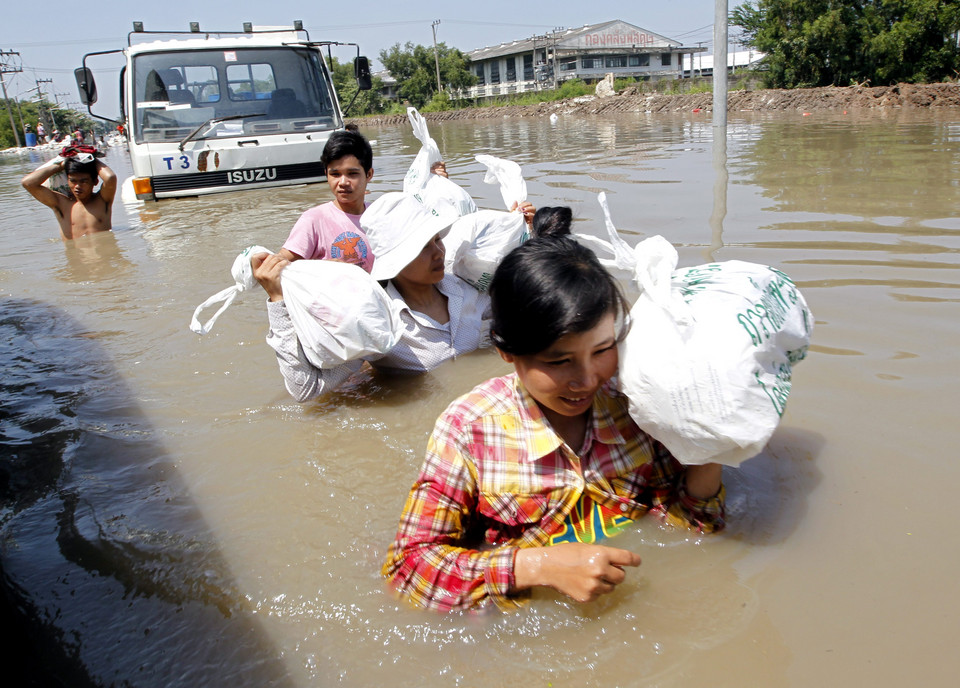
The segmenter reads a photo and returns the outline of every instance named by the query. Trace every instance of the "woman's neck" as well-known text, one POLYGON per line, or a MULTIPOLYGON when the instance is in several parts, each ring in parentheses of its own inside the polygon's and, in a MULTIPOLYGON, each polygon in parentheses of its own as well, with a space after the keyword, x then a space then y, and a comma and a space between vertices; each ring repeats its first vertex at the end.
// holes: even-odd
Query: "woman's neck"
POLYGON ((588 426, 591 418, 592 409, 577 416, 565 416, 557 413, 540 405, 541 410, 553 429, 575 453, 579 453, 584 443, 588 426))
POLYGON ((393 279, 393 283, 408 307, 412 310, 426 315, 442 325, 449 321, 449 314, 447 306, 447 297, 433 284, 422 284, 410 282, 399 277, 393 279))

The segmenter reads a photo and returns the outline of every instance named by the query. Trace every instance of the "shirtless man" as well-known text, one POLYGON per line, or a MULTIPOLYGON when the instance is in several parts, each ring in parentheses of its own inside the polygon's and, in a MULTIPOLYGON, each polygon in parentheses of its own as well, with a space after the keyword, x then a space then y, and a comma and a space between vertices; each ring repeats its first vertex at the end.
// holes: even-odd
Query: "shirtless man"
POLYGON ((53 210, 57 218, 64 241, 101 231, 112 230, 112 205, 117 191, 117 176, 108 166, 99 160, 82 163, 73 158, 58 161, 49 161, 24 177, 21 182, 22 186, 39 201, 53 210), (65 171, 71 195, 67 196, 43 186, 43 182, 60 171, 65 171), (102 182, 100 190, 94 193, 98 177, 102 182))

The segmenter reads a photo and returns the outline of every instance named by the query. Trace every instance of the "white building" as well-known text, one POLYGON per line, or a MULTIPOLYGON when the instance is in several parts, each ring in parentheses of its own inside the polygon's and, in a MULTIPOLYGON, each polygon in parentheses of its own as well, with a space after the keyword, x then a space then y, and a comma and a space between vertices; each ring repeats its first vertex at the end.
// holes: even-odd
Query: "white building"
MULTIPOLYGON (((714 55, 684 55, 682 63, 684 78, 702 76, 713 76, 714 55)), ((749 51, 727 52, 727 59, 728 71, 734 72, 740 69, 755 69, 766 53, 755 51, 749 51)))
POLYGON ((642 79, 673 79, 682 77, 684 56, 689 60, 697 53, 705 52, 706 47, 684 46, 679 42, 619 20, 576 28, 563 30, 472 51, 467 54, 471 61, 470 69, 477 77, 477 85, 465 90, 462 96, 468 98, 483 98, 543 89, 553 89, 565 80, 577 78, 592 84, 611 72, 615 78, 631 77, 642 79))

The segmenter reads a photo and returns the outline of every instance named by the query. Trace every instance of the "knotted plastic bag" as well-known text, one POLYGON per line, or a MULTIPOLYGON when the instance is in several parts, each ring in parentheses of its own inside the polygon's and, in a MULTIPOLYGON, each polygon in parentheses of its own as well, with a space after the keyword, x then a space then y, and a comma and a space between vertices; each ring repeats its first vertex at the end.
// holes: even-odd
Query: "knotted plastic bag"
POLYGON ((233 302, 240 293, 253 288, 257 285, 250 262, 252 256, 261 253, 274 253, 263 247, 256 245, 245 248, 235 259, 231 271, 235 284, 211 296, 196 308, 192 317, 190 327, 193 332, 203 335, 209 333, 219 317, 233 302), (199 319, 201 312, 205 309, 223 301, 223 304, 206 323, 201 323, 199 319))
POLYGON ((713 462, 734 466, 762 451, 777 427, 791 389, 792 366, 805 357, 813 326, 813 318, 801 293, 787 275, 772 267, 740 261, 726 261, 677 270, 677 251, 663 237, 655 236, 640 243, 634 251, 636 266, 635 279, 642 292, 631 311, 632 328, 620 346, 620 377, 622 389, 629 400, 630 415, 644 431, 664 444, 681 463, 694 465, 713 462))
MULTIPOLYGON (((404 329, 398 310, 384 290, 367 272, 357 265, 331 260, 298 260, 289 265, 281 272, 281 284, 284 300, 302 349, 308 360, 318 368, 332 368, 365 356, 386 354, 396 345, 404 329)), ((272 252, 261 246, 250 246, 237 256, 231 270, 235 284, 210 297, 196 308, 189 329, 199 334, 209 333, 218 318, 233 302, 239 294, 257 285, 250 263, 252 255, 272 252), (224 303, 206 323, 201 324, 199 318, 203 310, 220 302, 224 303)))
MULTIPOLYGON (((446 269, 463 279, 482 292, 486 290, 497 266, 509 252, 526 241, 529 235, 523 214, 518 210, 511 211, 479 210, 454 222, 444 240, 446 251, 446 269)), ((515 162, 479 154, 476 159, 487 167, 484 182, 499 184, 506 209, 527 200, 526 186, 520 166, 515 162)))
POLYGON ((477 211, 477 206, 468 193, 454 182, 430 171, 434 164, 443 160, 435 140, 430 137, 425 118, 414 108, 410 106, 407 110, 414 134, 422 144, 421 149, 408 170, 403 181, 403 191, 416 196, 427 207, 436 208, 448 205, 458 216, 463 216, 477 211))

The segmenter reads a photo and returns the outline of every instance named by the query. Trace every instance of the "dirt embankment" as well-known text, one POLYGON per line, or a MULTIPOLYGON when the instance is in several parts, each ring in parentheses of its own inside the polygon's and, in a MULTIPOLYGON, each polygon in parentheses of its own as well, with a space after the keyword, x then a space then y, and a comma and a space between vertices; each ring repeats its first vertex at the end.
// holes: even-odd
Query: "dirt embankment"
MULTIPOLYGON (((799 111, 846 110, 880 108, 960 108, 960 83, 941 83, 937 84, 902 84, 878 87, 863 86, 731 91, 728 98, 728 111, 799 111)), ((712 111, 712 93, 670 95, 639 92, 634 86, 607 97, 587 96, 533 105, 513 105, 464 109, 423 114, 427 120, 483 119, 511 117, 547 117, 555 113, 559 115, 639 112, 650 113, 712 111)), ((364 117, 352 120, 362 126, 408 123, 406 115, 364 117)))

